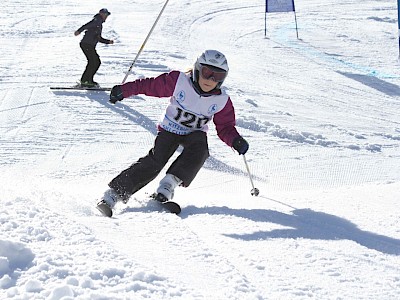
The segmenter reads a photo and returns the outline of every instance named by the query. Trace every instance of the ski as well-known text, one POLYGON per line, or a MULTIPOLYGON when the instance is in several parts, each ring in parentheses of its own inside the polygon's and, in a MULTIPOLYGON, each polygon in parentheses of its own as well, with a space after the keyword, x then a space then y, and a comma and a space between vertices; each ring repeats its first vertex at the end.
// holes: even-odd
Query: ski
POLYGON ((50 87, 51 90, 71 90, 94 91, 111 91, 111 88, 93 87, 85 87, 75 86, 67 87, 57 86, 53 86, 55 87, 50 87))
POLYGON ((161 205, 161 207, 165 209, 169 212, 175 214, 180 214, 181 210, 181 209, 180 205, 175 202, 166 199, 163 195, 153 193, 155 194, 150 195, 150 198, 155 201, 161 205))
POLYGON ((109 217, 111 218, 113 214, 113 212, 109 205, 103 200, 101 200, 98 204, 97 202, 96 208, 100 211, 103 216, 109 217))
MULTIPOLYGON (((180 205, 175 202, 168 200, 164 200, 167 198, 163 198, 158 195, 154 193, 154 194, 150 195, 150 200, 155 201, 162 208, 168 212, 172 213, 177 215, 181 213, 181 209, 180 205)), ((101 200, 101 201, 97 203, 96 207, 100 212, 102 215, 111 218, 113 215, 113 211, 107 203, 103 200, 101 200)))
POLYGON ((177 215, 180 214, 181 210, 181 209, 180 205, 175 202, 171 201, 167 201, 165 202, 159 202, 159 204, 169 212, 177 215))

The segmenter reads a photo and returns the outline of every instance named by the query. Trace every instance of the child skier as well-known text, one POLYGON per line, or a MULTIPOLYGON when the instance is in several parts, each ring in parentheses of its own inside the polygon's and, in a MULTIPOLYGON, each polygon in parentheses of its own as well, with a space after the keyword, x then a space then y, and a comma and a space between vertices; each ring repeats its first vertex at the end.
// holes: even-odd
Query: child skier
MULTIPOLYGON (((171 97, 158 126, 158 133, 155 139, 154 145, 147 155, 141 158, 113 179, 109 184, 110 189, 106 191, 98 204, 105 205, 112 209, 115 205, 119 201, 127 202, 130 196, 145 186, 157 176, 180 145, 183 147, 183 151, 176 159, 168 169, 165 176, 160 182, 155 199, 161 202, 166 202, 172 199, 176 186, 188 187, 191 183, 209 155, 207 139, 208 122, 213 119, 219 138, 229 146, 234 148, 241 155, 245 155, 250 145, 236 130, 234 108, 230 98, 221 88, 229 70, 227 60, 223 54, 215 50, 207 50, 197 58, 193 70, 186 73, 178 71, 172 71, 153 78, 140 79, 113 87, 110 94, 110 102, 114 104, 129 96, 141 94, 157 97, 171 97)), ((108 216, 112 215, 111 209, 108 216)))

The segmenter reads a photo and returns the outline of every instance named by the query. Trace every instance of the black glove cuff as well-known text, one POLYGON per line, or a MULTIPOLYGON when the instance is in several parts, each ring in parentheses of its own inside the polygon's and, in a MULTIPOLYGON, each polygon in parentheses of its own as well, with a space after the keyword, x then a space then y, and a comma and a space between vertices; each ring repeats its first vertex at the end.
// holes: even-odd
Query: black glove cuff
POLYGON ((120 85, 116 85, 111 89, 110 96, 110 102, 115 104, 117 101, 121 101, 123 98, 124 100, 123 93, 122 89, 120 85))

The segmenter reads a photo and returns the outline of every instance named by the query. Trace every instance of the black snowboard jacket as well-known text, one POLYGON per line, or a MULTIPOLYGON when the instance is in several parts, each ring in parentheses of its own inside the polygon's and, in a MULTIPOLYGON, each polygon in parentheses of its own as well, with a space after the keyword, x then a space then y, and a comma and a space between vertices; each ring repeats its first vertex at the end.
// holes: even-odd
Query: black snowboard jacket
POLYGON ((101 35, 102 33, 102 24, 104 21, 100 14, 96 14, 91 21, 80 27, 77 31, 80 33, 84 31, 85 29, 85 34, 81 41, 81 43, 87 44, 91 45, 96 46, 98 42, 109 44, 111 41, 102 37, 101 35))

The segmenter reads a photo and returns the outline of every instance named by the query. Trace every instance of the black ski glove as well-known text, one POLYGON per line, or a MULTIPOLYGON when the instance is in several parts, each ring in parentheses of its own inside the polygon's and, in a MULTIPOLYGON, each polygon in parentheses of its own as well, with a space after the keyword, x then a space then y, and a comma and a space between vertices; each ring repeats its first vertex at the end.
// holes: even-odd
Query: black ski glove
POLYGON ((248 143, 243 137, 239 136, 240 137, 235 138, 232 145, 235 150, 240 154, 238 155, 243 155, 247 152, 249 148, 249 144, 248 143))
POLYGON ((121 85, 115 85, 111 90, 110 95, 110 99, 109 101, 114 104, 118 101, 120 101, 124 99, 122 90, 121 85))

